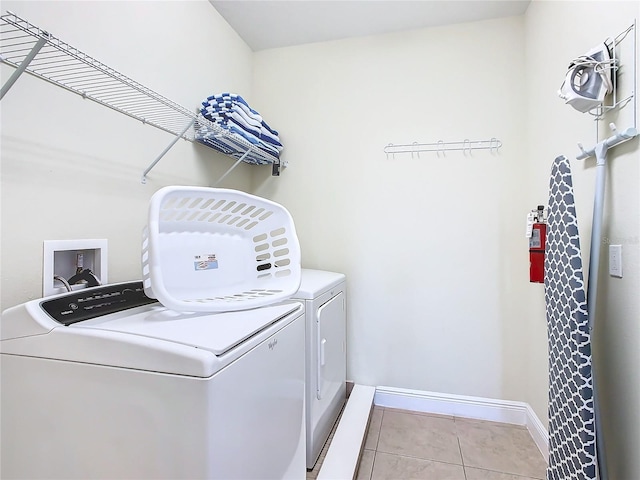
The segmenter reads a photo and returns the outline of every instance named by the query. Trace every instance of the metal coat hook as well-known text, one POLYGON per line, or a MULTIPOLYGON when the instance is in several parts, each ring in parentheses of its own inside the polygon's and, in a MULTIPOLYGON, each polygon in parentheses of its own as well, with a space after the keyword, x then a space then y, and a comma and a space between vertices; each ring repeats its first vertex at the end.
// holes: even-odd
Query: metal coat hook
POLYGON ((576 157, 578 160, 582 160, 592 156, 597 157, 597 147, 599 146, 604 149, 608 149, 635 138, 639 133, 635 127, 630 127, 621 132, 618 132, 616 126, 611 123, 612 129, 615 128, 613 136, 601 141, 595 146, 587 150, 583 148, 582 144, 578 143, 581 153, 576 157))
POLYGON ((465 150, 465 149, 468 150, 470 156, 471 152, 471 143, 469 139, 464 139, 463 143, 463 147, 462 149, 464 154, 466 155, 465 150))
POLYGON ((438 157, 439 159, 440 157, 440 153, 442 153, 442 156, 445 157, 444 142, 443 140, 438 140, 437 144, 437 148, 436 153, 438 157))
POLYGON ((499 143, 497 139, 498 138, 492 137, 490 140, 490 148, 489 146, 490 153, 494 153, 494 149, 495 147, 495 151, 496 155, 498 153, 498 149, 499 143), (494 147, 494 142, 495 142, 495 146, 494 147))
MULTIPOLYGON (((419 148, 418 150, 419 145, 418 142, 413 142, 413 147, 418 158, 420 157, 419 152, 419 148)), ((412 149, 411 154, 412 159, 414 156, 414 152, 412 149)))
MULTIPOLYGON (((391 149, 395 146, 394 145, 393 143, 390 143, 385 147, 386 159, 389 160, 389 154, 390 152, 386 149, 391 149)), ((392 158, 393 159, 395 160, 395 152, 391 152, 392 158)))
POLYGON ((586 154, 585 150, 582 144, 581 143, 577 143, 577 145, 580 150, 583 154, 586 154))

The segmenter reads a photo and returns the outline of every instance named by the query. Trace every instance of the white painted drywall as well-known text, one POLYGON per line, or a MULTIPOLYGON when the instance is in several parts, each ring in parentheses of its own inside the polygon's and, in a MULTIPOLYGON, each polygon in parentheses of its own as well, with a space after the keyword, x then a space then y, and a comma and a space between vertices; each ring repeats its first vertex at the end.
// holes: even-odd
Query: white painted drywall
MULTIPOLYGON (((180 140, 151 172, 146 185, 141 184, 141 173, 171 141, 173 136, 28 75, 23 75, 2 100, 1 172, 2 176, 2 309, 41 296, 43 241, 90 238, 107 238, 109 248, 109 280, 113 282, 140 279, 141 231, 146 222, 148 199, 159 187, 170 184, 209 185, 222 175, 235 161, 206 147, 180 140)), ((194 110, 207 95, 222 91, 250 92, 252 58, 250 50, 206 0, 185 2, 40 2, 2 1, 2 11, 10 10, 91 56, 176 102, 194 110)), ((225 182, 225 186, 249 189, 251 166, 241 165, 225 182)), ((2 82, 14 71, 2 64, 2 82)))
MULTIPOLYGON (((593 339, 593 355, 602 403, 602 419, 610 479, 640 478, 640 369, 640 234, 640 141, 636 139, 609 152, 604 215, 596 323, 593 339), (608 276, 608 244, 621 244, 623 252, 623 279, 608 276)), ((529 191, 523 193, 533 202, 547 194, 551 160, 562 153, 571 159, 574 189, 584 264, 588 266, 595 180, 595 160, 577 161, 577 141, 589 148, 597 142, 593 118, 566 105, 555 95, 569 62, 607 38, 622 32, 640 16, 639 3, 606 1, 584 2, 559 2, 533 1, 526 14, 527 102, 529 112, 528 175, 531 179, 529 191)), ((544 299, 538 295, 537 302, 531 302, 532 310, 538 311, 538 320, 531 323, 529 335, 533 342, 527 372, 529 402, 537 406, 546 401, 546 347, 543 343, 546 333, 544 321, 544 299)), ((619 78, 623 99, 633 88, 633 38, 629 37, 620 44, 621 68, 619 78)), ((601 139, 612 134, 606 125, 613 120, 621 130, 633 125, 633 106, 631 105, 601 122, 601 139)))
POLYGON ((523 16, 489 21, 256 52, 252 95, 260 102, 264 114, 281 130, 289 167, 278 180, 259 173, 254 175, 254 192, 282 202, 292 212, 301 241, 303 266, 345 272, 348 279, 348 377, 358 383, 523 401, 526 388, 527 314, 523 304, 528 292, 528 246, 524 234, 526 212, 535 206, 526 204, 522 192, 529 188, 526 173, 526 108, 523 16), (451 152, 439 157, 436 153, 387 157, 382 149, 389 143, 477 140, 496 137, 504 144, 497 155, 487 151, 451 152))
MULTIPOLYGON (((290 166, 278 181, 254 173, 255 192, 283 202, 293 212, 302 243, 304 265, 346 272, 349 279, 349 377, 358 382, 527 401, 545 425, 547 418, 547 343, 543 285, 528 284, 524 216, 529 209, 547 202, 550 165, 557 154, 577 155, 577 142, 594 143, 594 121, 568 107, 556 95, 569 61, 601 40, 626 28, 638 14, 638 2, 557 2, 535 1, 525 17, 267 51, 256 53, 253 92, 282 131, 290 166), (388 158, 381 152, 385 144, 487 137, 498 136, 504 143, 499 156, 451 154, 442 159, 433 154, 388 158)), ((608 277, 605 253, 601 269, 599 318, 594 339, 595 364, 602 372, 603 417, 613 478, 636 478, 640 473, 637 454, 640 440, 639 403, 639 247, 638 140, 619 149, 610 163, 604 241, 623 244, 624 279, 608 277)), ((583 245, 583 261, 588 264, 594 177, 593 162, 574 162, 574 184, 583 245)), ((630 120, 630 108, 611 118, 625 128, 630 120)), ((629 88, 631 73, 627 67, 620 81, 629 88)))
MULTIPOLYGON (((618 32, 640 14, 637 2, 534 2, 523 17, 268 51, 254 55, 206 2, 4 2, 1 9, 10 9, 111 66, 186 106, 222 89, 250 92, 251 101, 282 134, 290 166, 279 179, 271 179, 265 170, 242 166, 224 186, 246 188, 284 203, 294 215, 302 243, 304 266, 342 271, 349 275, 349 377, 363 383, 526 401, 541 420, 546 418, 547 366, 543 287, 527 283, 527 251, 523 233, 525 212, 546 200, 550 162, 557 153, 577 154, 575 143, 593 141, 594 123, 561 103, 556 94, 569 60, 606 36, 618 32), (382 151, 386 143, 490 138, 494 135, 504 143, 498 156, 483 153, 386 157, 382 151)), ((154 170, 146 187, 139 184, 139 174, 169 142, 169 136, 30 77, 23 77, 2 101, 2 215, 1 254, 2 308, 39 296, 43 239, 109 238, 111 281, 139 277, 139 233, 145 221, 147 199, 159 187, 171 183, 208 184, 230 166, 230 159, 181 141, 154 170)), ((613 279, 607 276, 605 254, 595 353, 603 375, 603 401, 612 479, 640 477, 640 442, 639 313, 638 142, 616 151, 608 179, 606 238, 623 245, 624 279, 613 279)), ((587 263, 594 175, 592 162, 573 162, 584 259, 587 263)), ((624 128, 627 112, 615 120, 624 128)), ((2 65, 3 80, 12 72, 2 65)))

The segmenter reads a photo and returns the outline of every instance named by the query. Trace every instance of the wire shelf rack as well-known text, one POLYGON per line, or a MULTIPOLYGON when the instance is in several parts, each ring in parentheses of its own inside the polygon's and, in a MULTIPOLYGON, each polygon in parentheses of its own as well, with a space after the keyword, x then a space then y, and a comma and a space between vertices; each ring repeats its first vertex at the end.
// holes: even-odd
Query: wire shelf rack
MULTIPOLYGON (((0 61, 17 69, 5 83, 0 94, 0 100, 21 74, 25 72, 88 99, 186 140, 213 144, 228 155, 248 163, 261 164, 279 164, 279 159, 272 155, 255 147, 246 139, 222 128, 215 123, 165 97, 84 53, 10 11, 0 16, 0 61), (204 142, 196 136, 205 129, 208 133, 204 142), (231 143, 235 148, 224 149, 224 145, 231 143), (215 139, 223 140, 216 143, 215 139)), ((143 181, 147 174, 159 158, 143 173, 143 181)))

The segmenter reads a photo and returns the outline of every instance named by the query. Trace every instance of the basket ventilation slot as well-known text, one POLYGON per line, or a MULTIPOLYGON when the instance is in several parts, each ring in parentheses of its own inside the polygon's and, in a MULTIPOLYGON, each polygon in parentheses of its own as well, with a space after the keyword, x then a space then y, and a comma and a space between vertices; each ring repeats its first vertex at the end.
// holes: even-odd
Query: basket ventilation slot
POLYGON ((268 278, 273 272, 276 277, 288 276, 292 273, 290 269, 286 268, 291 263, 289 258, 283 258, 279 259, 274 262, 270 261, 272 257, 283 257, 289 253, 289 248, 281 248, 288 243, 287 232, 286 228, 281 227, 272 231, 268 234, 264 233, 253 238, 255 246, 254 248, 256 252, 261 252, 256 257, 257 265, 256 270, 261 273, 257 278, 268 278))
POLYGON ((172 197, 166 199, 161 206, 160 219, 166 222, 203 222, 225 224, 249 231, 271 216, 273 212, 262 207, 258 208, 245 202, 239 202, 231 200, 223 200, 207 199, 199 197, 194 198, 188 197, 172 197))
POLYGON ((281 293, 283 290, 265 290, 255 289, 237 294, 218 297, 211 297, 195 299, 187 299, 186 302, 197 303, 224 302, 240 302, 249 299, 263 298, 268 296, 272 296, 281 293))

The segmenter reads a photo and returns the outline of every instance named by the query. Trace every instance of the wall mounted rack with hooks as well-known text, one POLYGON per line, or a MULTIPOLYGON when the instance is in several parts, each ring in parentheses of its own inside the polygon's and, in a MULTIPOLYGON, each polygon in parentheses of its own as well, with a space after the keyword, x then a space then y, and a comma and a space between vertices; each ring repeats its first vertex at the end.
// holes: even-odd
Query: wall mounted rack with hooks
MULTIPOLYGON (((596 143, 593 147, 585 148, 578 142, 578 146, 581 152, 575 157, 580 161, 594 156, 596 160, 596 173, 595 190, 591 234, 591 243, 589 259, 587 299, 587 315, 590 331, 594 328, 597 308, 598 283, 600 263, 600 253, 602 246, 602 235, 608 150, 638 137, 637 110, 637 92, 638 84, 636 47, 637 43, 636 21, 632 25, 619 35, 609 41, 607 45, 611 50, 614 68, 611 70, 614 76, 611 103, 609 107, 604 103, 591 113, 596 116, 596 143), (618 101, 618 78, 614 78, 620 70, 621 66, 617 57, 616 47, 628 36, 633 31, 632 61, 627 67, 632 66, 633 82, 630 95, 618 101), (633 126, 619 131, 613 122, 608 124, 613 135, 600 141, 599 128, 599 122, 605 118, 608 112, 622 109, 631 103, 633 107, 633 126)), ((599 409, 599 395, 596 387, 599 383, 594 375, 593 382, 593 402, 595 413, 595 433, 598 473, 597 477, 603 480, 608 480, 609 476, 606 458, 605 443, 602 431, 600 417, 597 413, 599 409)))
POLYGON ((11 12, 0 16, 0 62, 17 68, 0 89, 0 100, 6 94, 22 73, 27 73, 138 120, 167 132, 175 136, 171 143, 149 166, 142 174, 142 183, 146 183, 146 177, 149 172, 180 138, 212 145, 238 161, 219 179, 218 184, 241 162, 256 164, 273 164, 273 175, 280 174, 280 159, 256 147, 241 136, 227 131, 199 114, 176 103, 109 67, 11 12), (201 135, 206 130, 206 137, 201 135))
POLYGON ((434 143, 423 143, 415 142, 411 144, 395 144, 389 143, 383 148, 388 158, 395 158, 395 154, 404 154, 409 153, 412 157, 417 156, 422 152, 436 152, 437 156, 439 157, 449 151, 461 151, 465 153, 471 153, 472 150, 489 150, 496 153, 503 144, 496 137, 489 140, 485 140, 473 141, 466 139, 462 141, 452 142, 445 142, 441 140, 434 143))
POLYGON ((615 80, 612 83, 612 90, 609 105, 605 102, 601 105, 588 113, 601 120, 607 112, 624 107, 630 102, 635 99, 635 93, 634 89, 637 84, 637 64, 636 47, 637 43, 636 20, 629 27, 615 37, 608 38, 604 43, 611 52, 612 66, 612 74, 617 75, 621 67, 618 55, 618 49, 622 42, 629 37, 633 43, 633 60, 632 73, 634 77, 633 88, 628 96, 620 99, 618 90, 619 82, 615 80))
MULTIPOLYGON (((626 40, 627 44, 631 44, 632 53, 629 57, 633 60, 624 68, 632 75, 630 94, 619 100, 620 92, 618 91, 620 82, 618 78, 614 78, 612 91, 610 95, 610 104, 605 102, 588 113, 595 117, 596 135, 596 143, 600 142, 600 121, 604 120, 607 113, 621 110, 628 105, 632 105, 633 125, 620 133, 614 123, 608 123, 613 135, 604 141, 609 148, 627 141, 638 135, 638 97, 636 89, 638 88, 637 41, 637 23, 635 20, 630 26, 615 37, 611 37, 604 42, 610 50, 613 63, 612 74, 616 77, 623 67, 618 56, 618 47, 626 40)), ((575 158, 582 160, 594 156, 596 147, 584 148, 582 144, 577 143, 581 153, 575 158)))

